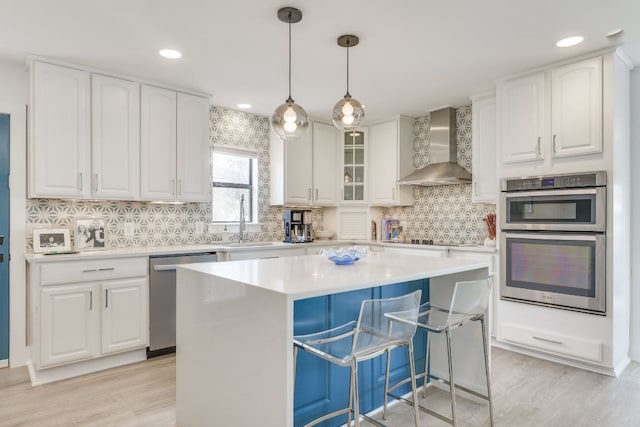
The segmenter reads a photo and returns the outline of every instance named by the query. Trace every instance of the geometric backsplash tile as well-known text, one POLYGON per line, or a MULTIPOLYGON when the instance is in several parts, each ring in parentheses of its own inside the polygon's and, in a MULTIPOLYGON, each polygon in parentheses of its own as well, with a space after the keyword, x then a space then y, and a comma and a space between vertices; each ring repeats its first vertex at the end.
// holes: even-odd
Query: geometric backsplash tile
MULTIPOLYGON (((427 187, 415 186, 413 195, 414 199, 413 207, 388 208, 384 210, 385 217, 400 219, 403 225, 406 239, 424 239, 444 242, 452 244, 456 243, 479 244, 483 242, 487 234, 483 218, 489 213, 495 212, 495 206, 471 203, 471 183, 454 185, 432 186, 427 187)), ((456 113, 457 137, 458 146, 457 159, 459 165, 472 173, 472 161, 471 104, 459 108, 456 113)), ((419 168, 430 164, 430 115, 414 120, 414 167, 419 168)))
MULTIPOLYGON (((162 246, 182 244, 203 244, 221 240, 221 234, 210 235, 206 232, 211 216, 211 205, 207 203, 190 203, 179 205, 124 201, 80 201, 49 199, 26 199, 27 224, 48 224, 52 227, 64 227, 73 229, 74 217, 79 216, 99 216, 105 219, 107 246, 112 247, 149 246, 162 246), (124 222, 134 222, 134 237, 124 237, 124 222), (196 234, 196 223, 201 223, 205 230, 204 234, 196 234)), ((430 239, 454 243, 481 243, 487 234, 482 219, 487 213, 495 211, 493 206, 471 203, 471 184, 414 188, 414 206, 384 209, 385 215, 403 220, 407 239, 430 239)), ((258 153, 258 220, 262 225, 262 232, 248 234, 249 240, 283 240, 282 223, 283 208, 270 206, 269 169, 269 117, 214 106, 210 106, 210 144, 227 145, 250 149, 258 153)), ((458 163, 471 172, 471 106, 465 106, 457 110, 458 163)), ((429 142, 429 130, 430 120, 428 115, 414 121, 415 167, 421 167, 430 163, 429 142)), ((323 222, 323 209, 314 209, 314 228, 319 229, 323 222)), ((27 243, 30 249, 33 243, 29 238, 27 243)))

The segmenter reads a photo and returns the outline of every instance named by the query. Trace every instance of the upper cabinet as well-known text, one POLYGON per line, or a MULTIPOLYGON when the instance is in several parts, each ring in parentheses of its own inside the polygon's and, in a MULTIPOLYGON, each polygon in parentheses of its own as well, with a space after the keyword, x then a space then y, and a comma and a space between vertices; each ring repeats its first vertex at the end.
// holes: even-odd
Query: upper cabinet
POLYGON ((413 162, 413 120, 405 117, 400 117, 393 120, 387 121, 369 126, 369 205, 377 206, 413 205, 413 186, 401 186, 395 183, 400 179, 414 171, 413 162))
POLYGON ((338 157, 338 132, 332 125, 316 122, 312 122, 307 130, 300 138, 293 140, 283 140, 271 129, 270 154, 270 176, 271 182, 270 199, 271 205, 332 206, 337 205, 338 181, 338 172, 337 167, 338 157))
POLYGON ((31 131, 29 143, 29 197, 120 200, 203 201, 209 200, 209 108, 207 98, 149 86, 141 86, 138 82, 84 69, 52 64, 34 59, 31 64, 31 131))
POLYGON ((602 128, 602 57, 596 57, 531 75, 500 82, 497 87, 498 99, 498 138, 503 163, 515 163, 527 161, 543 160, 548 157, 557 158, 588 154, 601 153, 603 149, 602 128))
POLYGON ((35 61, 32 68, 31 119, 32 128, 29 151, 30 170, 29 191, 31 197, 81 198, 90 196, 90 112, 89 108, 90 90, 90 74, 85 71, 35 61))
POLYGON ((472 97, 472 167, 473 173, 472 202, 496 203, 498 194, 496 130, 496 101, 495 94, 472 97))
POLYGON ((602 152, 602 57, 597 57, 551 70, 551 120, 552 152, 554 157, 561 157, 602 152))
POLYGON ((150 200, 196 202, 205 202, 209 200, 209 174, 208 103, 206 99, 152 86, 141 85, 141 196, 143 200, 150 200))
POLYGON ((497 85, 498 101, 500 114, 499 119, 499 139, 501 143, 502 163, 520 162, 540 159, 543 155, 541 144, 546 143, 544 119, 545 109, 545 76, 543 72, 533 75, 503 82, 497 85))
POLYGON ((91 138, 92 154, 92 195, 104 199, 127 199, 134 200, 139 198, 140 152, 140 106, 139 83, 97 74, 92 74, 91 79, 92 106, 91 110, 92 126, 91 138))
POLYGON ((342 191, 341 204, 365 204, 367 200, 366 168, 368 128, 362 127, 356 130, 343 132, 342 159, 343 176, 341 178, 342 191))

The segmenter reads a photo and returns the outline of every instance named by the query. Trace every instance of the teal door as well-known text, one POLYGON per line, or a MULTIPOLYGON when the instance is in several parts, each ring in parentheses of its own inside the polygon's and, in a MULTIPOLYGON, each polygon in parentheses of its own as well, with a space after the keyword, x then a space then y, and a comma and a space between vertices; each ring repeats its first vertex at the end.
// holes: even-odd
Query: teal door
POLYGON ((9 187, 8 183, 9 173, 9 116, 5 114, 0 114, 0 360, 7 360, 9 355, 9 211, 9 187))

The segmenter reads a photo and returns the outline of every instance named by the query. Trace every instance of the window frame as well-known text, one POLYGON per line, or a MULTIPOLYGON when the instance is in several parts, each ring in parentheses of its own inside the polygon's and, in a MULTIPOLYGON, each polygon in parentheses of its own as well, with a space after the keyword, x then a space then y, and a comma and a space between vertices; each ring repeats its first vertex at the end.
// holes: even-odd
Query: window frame
MULTIPOLYGON (((248 218, 247 223, 254 224, 258 223, 257 213, 258 215, 258 186, 257 181, 259 160, 257 151, 228 146, 214 145, 211 156, 212 173, 211 180, 211 184, 212 188, 228 188, 245 189, 249 190, 249 200, 246 201, 247 203, 248 218), (231 183, 217 182, 213 180, 213 156, 216 154, 221 154, 247 158, 250 160, 249 180, 250 184, 236 183, 231 183)), ((227 224, 236 224, 240 221, 222 221, 213 219, 213 208, 212 210, 211 223, 220 225, 227 224)))

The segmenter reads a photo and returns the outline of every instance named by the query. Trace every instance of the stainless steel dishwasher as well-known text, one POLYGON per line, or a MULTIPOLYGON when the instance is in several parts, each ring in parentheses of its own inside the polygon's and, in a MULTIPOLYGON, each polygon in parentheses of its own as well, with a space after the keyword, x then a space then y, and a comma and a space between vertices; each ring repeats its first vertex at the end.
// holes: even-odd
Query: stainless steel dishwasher
POLYGON ((213 253, 196 253, 187 254, 160 256, 151 256, 149 260, 149 301, 150 333, 149 346, 147 350, 147 358, 175 352, 176 340, 176 266, 183 264, 210 262, 217 262, 217 255, 213 253))

